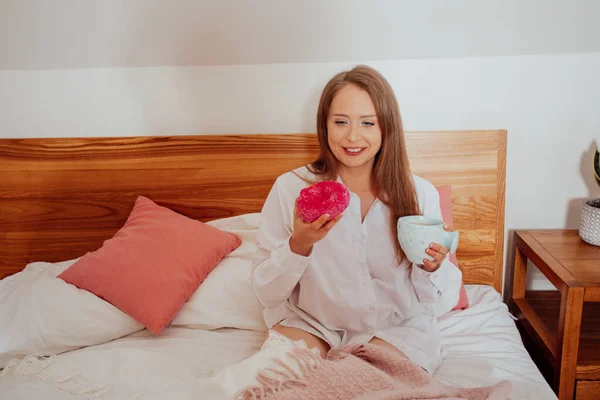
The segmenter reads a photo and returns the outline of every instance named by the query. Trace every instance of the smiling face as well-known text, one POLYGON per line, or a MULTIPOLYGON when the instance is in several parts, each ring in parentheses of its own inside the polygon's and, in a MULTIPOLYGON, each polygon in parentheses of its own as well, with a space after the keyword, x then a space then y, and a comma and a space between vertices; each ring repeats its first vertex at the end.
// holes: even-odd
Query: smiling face
POLYGON ((354 85, 348 84, 338 91, 331 103, 327 120, 327 137, 329 148, 340 164, 340 170, 349 169, 366 169, 370 172, 373 166, 375 157, 381 147, 382 135, 377 118, 374 104, 368 93, 354 85))
POLYGON ((393 90, 385 78, 373 68, 365 65, 359 65, 349 70, 340 72, 329 80, 322 91, 317 112, 316 126, 320 150, 319 156, 310 166, 310 170, 325 180, 335 180, 339 177, 362 193, 366 191, 365 178, 370 178, 370 190, 372 195, 382 200, 390 211, 389 235, 393 240, 398 262, 401 263, 406 258, 397 238, 397 221, 400 217, 419 214, 420 210, 410 168, 399 106, 393 90))

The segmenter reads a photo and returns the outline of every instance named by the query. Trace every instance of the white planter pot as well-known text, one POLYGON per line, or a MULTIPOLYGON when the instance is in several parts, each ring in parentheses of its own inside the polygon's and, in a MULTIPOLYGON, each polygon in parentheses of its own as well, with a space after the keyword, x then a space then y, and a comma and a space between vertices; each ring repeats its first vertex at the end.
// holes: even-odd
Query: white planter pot
POLYGON ((580 221, 579 234, 582 240, 593 245, 600 246, 600 199, 593 199, 585 202, 582 208, 580 221))

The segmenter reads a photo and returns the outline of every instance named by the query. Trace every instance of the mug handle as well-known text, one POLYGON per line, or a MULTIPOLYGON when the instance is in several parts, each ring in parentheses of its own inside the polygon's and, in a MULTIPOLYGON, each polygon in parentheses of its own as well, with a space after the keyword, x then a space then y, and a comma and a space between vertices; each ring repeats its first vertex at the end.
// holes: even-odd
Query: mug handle
POLYGON ((449 236, 451 240, 450 246, 448 247, 451 254, 455 253, 457 249, 459 241, 459 234, 458 230, 453 232, 449 232, 447 233, 449 236))

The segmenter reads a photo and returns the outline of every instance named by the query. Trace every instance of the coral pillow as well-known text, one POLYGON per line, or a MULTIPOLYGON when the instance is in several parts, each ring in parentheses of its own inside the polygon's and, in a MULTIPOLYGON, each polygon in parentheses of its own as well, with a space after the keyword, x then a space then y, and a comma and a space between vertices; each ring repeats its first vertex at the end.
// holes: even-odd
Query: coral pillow
MULTIPOLYGON (((452 208, 451 185, 444 185, 446 186, 435 187, 438 191, 440 199, 440 205, 442 214, 442 218, 446 224, 453 226, 452 215, 452 208)), ((464 286, 464 283, 461 283, 461 287, 460 291, 459 300, 456 306, 452 310, 464 309, 468 307, 469 303, 464 286)), ((458 263, 455 252, 449 256, 451 262, 458 267, 458 263)))
POLYGON ((239 246, 242 242, 236 236, 179 214, 167 208, 159 206, 147 198, 139 196, 124 226, 98 250, 86 254, 57 277, 80 288, 87 290, 104 299, 157 334, 167 325, 221 259, 239 246))

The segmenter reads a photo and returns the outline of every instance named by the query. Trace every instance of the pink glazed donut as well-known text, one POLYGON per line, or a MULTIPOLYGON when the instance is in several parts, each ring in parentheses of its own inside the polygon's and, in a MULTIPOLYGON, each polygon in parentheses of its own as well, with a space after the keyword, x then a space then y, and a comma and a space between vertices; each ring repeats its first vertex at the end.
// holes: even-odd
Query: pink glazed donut
POLYGON ((348 207, 350 200, 350 191, 342 184, 335 181, 321 181, 301 190, 297 203, 299 216, 306 222, 312 223, 324 214, 329 214, 329 220, 334 218, 348 207))

